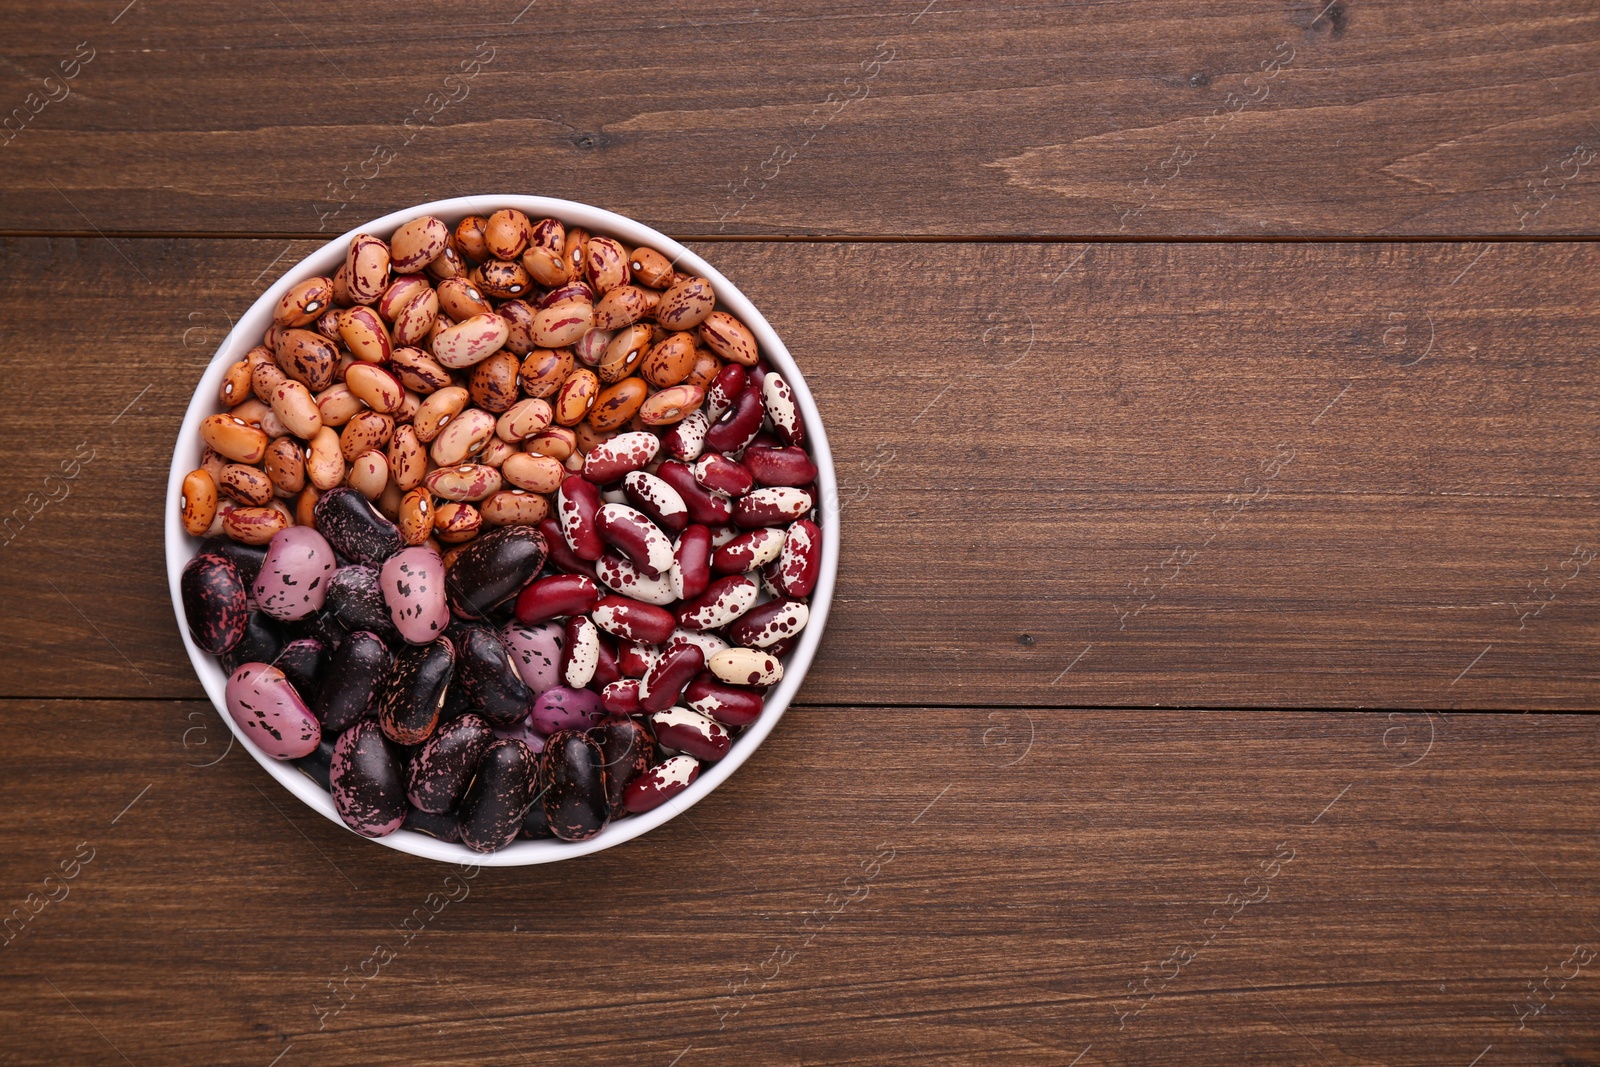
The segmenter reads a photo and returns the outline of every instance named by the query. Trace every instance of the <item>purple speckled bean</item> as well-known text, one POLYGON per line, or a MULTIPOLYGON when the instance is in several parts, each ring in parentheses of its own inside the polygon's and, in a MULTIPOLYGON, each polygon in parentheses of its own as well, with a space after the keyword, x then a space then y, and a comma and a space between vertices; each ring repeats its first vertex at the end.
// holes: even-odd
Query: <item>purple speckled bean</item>
POLYGON ((278 532, 273 537, 251 591, 259 609, 282 621, 296 621, 323 608, 336 563, 333 551, 325 538, 314 529, 306 526, 292 526, 278 532))
POLYGON ((429 643, 441 634, 450 623, 450 614, 446 598, 443 563, 438 553, 425 545, 404 549, 385 560, 380 571, 380 583, 393 623, 407 642, 418 645, 429 643))
POLYGON ((192 558, 185 567, 180 580, 181 598, 192 641, 204 651, 220 655, 233 649, 245 635, 249 613, 246 587, 234 563, 220 554, 203 553, 192 558))
POLYGON ((497 740, 485 753, 477 769, 477 773, 460 804, 460 833, 462 842, 475 851, 487 852, 506 846, 514 840, 535 797, 538 760, 521 742, 514 740, 497 740))
POLYGON ((534 729, 546 735, 569 729, 587 730, 608 716, 598 695, 590 690, 558 686, 545 691, 535 700, 530 718, 534 729))
POLYGON ((407 769, 407 796, 411 804, 427 813, 442 814, 455 808, 466 790, 484 754, 496 738, 487 723, 477 715, 469 713, 442 726, 413 757, 407 769))
POLYGON ((355 831, 367 837, 382 837, 397 830, 404 821, 407 809, 404 778, 399 761, 387 743, 380 727, 375 720, 364 720, 342 734, 336 744, 330 770, 330 789, 336 809, 342 820, 355 831))
POLYGON ((246 663, 233 672, 224 691, 228 713, 256 746, 273 758, 283 760, 306 756, 315 750, 321 737, 320 726, 282 671, 265 663, 246 663))
POLYGON ((561 683, 561 665, 564 631, 561 623, 551 622, 529 627, 512 621, 501 629, 501 637, 520 676, 535 696, 543 693, 561 683))

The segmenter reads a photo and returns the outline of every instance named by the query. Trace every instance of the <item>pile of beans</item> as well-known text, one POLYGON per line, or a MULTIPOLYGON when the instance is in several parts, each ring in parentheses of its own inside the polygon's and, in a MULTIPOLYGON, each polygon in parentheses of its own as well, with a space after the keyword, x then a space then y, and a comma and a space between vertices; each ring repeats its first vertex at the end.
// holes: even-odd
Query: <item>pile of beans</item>
POLYGON ((304 279, 284 293, 262 343, 227 370, 219 396, 225 411, 202 420, 202 461, 183 481, 182 522, 203 543, 182 574, 181 594, 192 639, 228 670, 227 712, 264 753, 296 764, 330 791, 342 820, 367 837, 410 828, 486 853, 522 837, 584 841, 614 820, 655 808, 686 788, 757 719, 807 614, 821 559, 814 467, 794 393, 704 278, 680 273, 662 253, 509 209, 456 224, 425 216, 400 226, 388 242, 360 233, 335 276, 304 279))

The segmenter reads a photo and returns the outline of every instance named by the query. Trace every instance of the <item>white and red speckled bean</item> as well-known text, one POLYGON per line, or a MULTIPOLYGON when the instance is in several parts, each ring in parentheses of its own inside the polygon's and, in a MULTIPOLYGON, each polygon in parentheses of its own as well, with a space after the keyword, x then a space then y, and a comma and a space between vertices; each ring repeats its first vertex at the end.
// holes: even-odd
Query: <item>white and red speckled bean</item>
POLYGON ((524 625, 531 625, 560 617, 586 614, 594 608, 599 598, 599 591, 593 579, 581 574, 561 574, 534 580, 519 593, 515 608, 516 620, 524 625))
POLYGON ((731 641, 740 646, 764 649, 799 633, 809 621, 809 607, 804 601, 784 598, 769 601, 752 609, 729 626, 728 635, 731 641))
POLYGON ((726 728, 714 720, 687 708, 675 707, 650 714, 649 720, 658 742, 662 747, 684 753, 708 762, 719 760, 726 755, 731 746, 732 739, 726 728))
POLYGON ((704 443, 706 448, 723 453, 735 453, 745 448, 754 438, 759 431, 765 415, 761 392, 751 380, 738 395, 731 408, 715 421, 707 432, 704 443))
POLYGON ((684 690, 683 699, 686 706, 730 727, 742 727, 754 722, 764 710, 764 697, 761 689, 727 684, 708 671, 702 671, 684 690))
POLYGON ((705 436, 711 425, 710 419, 703 407, 692 412, 674 426, 662 439, 662 450, 678 460, 691 461, 698 457, 704 449, 705 436))
POLYGON ((674 545, 674 564, 668 574, 669 585, 675 597, 681 600, 698 597, 710 583, 711 577, 710 561, 712 552, 712 534, 706 526, 697 524, 686 528, 674 545))
POLYGON ((598 560, 605 550, 605 543, 601 538, 596 525, 596 517, 602 503, 598 490, 593 483, 581 477, 568 477, 557 492, 556 517, 560 524, 563 538, 571 552, 580 559, 592 562, 598 560))
POLYGON ((700 766, 698 760, 686 755, 676 755, 650 768, 630 782, 624 794, 623 805, 628 812, 638 814, 653 810, 688 788, 698 777, 700 766))
POLYGON ((446 596, 445 571, 441 558, 435 550, 424 545, 404 548, 384 561, 380 571, 380 584, 393 624, 407 642, 417 645, 427 644, 443 633, 451 618, 446 596))
POLYGON ((820 529, 817 524, 807 519, 799 519, 788 528, 782 550, 772 577, 773 584, 788 596, 796 598, 808 597, 814 589, 820 573, 822 539, 820 529))
POLYGON ((677 618, 680 625, 686 629, 704 631, 723 627, 748 611, 755 605, 760 589, 755 581, 739 574, 713 581, 700 596, 684 602, 677 610, 677 618))
POLYGON ((697 482, 708 491, 724 497, 742 497, 754 488, 754 480, 750 471, 739 463, 718 453, 709 453, 702 456, 691 468, 697 482))
POLYGON ((753 445, 746 449, 740 462, 752 475, 756 484, 763 486, 777 486, 804 487, 815 482, 818 472, 814 463, 803 449, 792 446, 777 448, 758 448, 753 445))
POLYGON ((580 615, 568 618, 565 627, 565 641, 562 670, 564 684, 575 689, 585 689, 593 678, 599 659, 599 631, 589 618, 580 615))
POLYGON ((616 715, 631 715, 640 712, 640 695, 641 679, 626 677, 607 684, 601 692, 602 705, 609 714, 616 715))
POLYGON ((764 407, 776 433, 788 445, 800 445, 805 437, 802 416, 792 389, 779 373, 769 372, 764 377, 762 392, 764 407))
POLYGON ((583 474, 586 479, 598 485, 604 485, 618 480, 630 472, 639 470, 655 459, 660 447, 660 440, 655 434, 647 431, 634 431, 621 434, 595 447, 585 456, 583 474))
POLYGON ((764 527, 739 534, 715 551, 710 565, 717 574, 738 574, 757 569, 779 558, 786 538, 785 531, 774 527, 764 527))
POLYGON ((595 525, 600 537, 622 553, 647 575, 658 578, 664 575, 673 564, 672 544, 663 532, 640 511, 624 504, 607 503, 597 510, 595 525))
POLYGON ((336 568, 335 556, 326 539, 312 527, 294 526, 279 531, 272 537, 251 591, 258 608, 280 621, 296 621, 322 609, 326 599, 328 585, 336 568))
POLYGON ((755 490, 738 500, 734 506, 734 521, 742 527, 766 527, 787 524, 811 511, 814 505, 810 493, 802 489, 790 487, 768 487, 755 490))
POLYGON ((712 656, 708 662, 709 669, 721 680, 733 685, 770 685, 780 681, 783 675, 783 667, 778 658, 765 651, 742 647, 731 647, 712 656))
POLYGON ((711 493, 698 483, 691 468, 681 461, 669 460, 660 463, 655 474, 677 492, 684 501, 690 522, 711 526, 726 524, 732 520, 732 504, 728 499, 711 493))
POLYGON ((708 388, 703 409, 712 421, 716 421, 733 406, 735 399, 743 392, 747 379, 747 374, 744 367, 734 363, 725 366, 719 371, 708 388))
POLYGON ((670 636, 676 626, 673 614, 664 608, 619 596, 610 596, 599 599, 591 614, 594 623, 603 630, 620 638, 648 645, 660 644, 670 636))
POLYGON ((668 576, 654 577, 644 574, 630 561, 614 550, 608 550, 596 564, 596 572, 601 583, 616 593, 652 605, 665 607, 678 599, 671 586, 668 576))
POLYGON ((701 649, 705 658, 709 660, 710 656, 726 648, 731 647, 729 642, 712 633, 694 631, 679 627, 672 634, 665 643, 664 650, 683 644, 691 644, 701 649))
POLYGON ((640 707, 646 712, 661 712, 673 707, 689 682, 705 667, 706 659, 704 652, 695 643, 668 644, 640 682, 640 707))
POLYGON ((624 676, 638 679, 642 678, 654 662, 660 651, 660 647, 629 639, 619 640, 619 651, 618 664, 624 676))
POLYGON ((244 663, 229 677, 225 692, 225 701, 229 714, 253 744, 273 759, 286 760, 304 756, 316 749, 321 739, 321 729, 315 717, 282 671, 269 663, 244 663))
POLYGON ((738 527, 731 525, 721 525, 712 527, 710 531, 712 540, 711 542, 713 549, 719 549, 726 545, 745 532, 738 527))
POLYGON ((628 501, 670 533, 681 533, 689 523, 687 508, 680 494, 659 477, 644 470, 635 470, 626 474, 622 479, 623 490, 628 501))

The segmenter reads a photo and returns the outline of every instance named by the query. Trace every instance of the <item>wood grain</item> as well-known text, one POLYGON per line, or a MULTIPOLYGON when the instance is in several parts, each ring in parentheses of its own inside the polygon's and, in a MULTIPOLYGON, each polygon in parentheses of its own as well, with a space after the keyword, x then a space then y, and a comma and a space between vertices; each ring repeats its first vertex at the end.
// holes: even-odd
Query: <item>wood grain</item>
POLYGON ((214 711, 198 701, 0 703, 0 742, 11 756, 0 790, 12 827, 0 861, 8 912, 74 854, 93 857, 0 951, 0 1019, 8 1063, 247 1063, 659 1063, 1072 1063, 1469 1063, 1492 1044, 1486 1063, 1581 1062, 1599 1057, 1600 982, 1588 971, 1570 980, 1521 1031, 1515 1008, 1580 945, 1596 944, 1600 723, 1584 717, 917 709, 890 731, 871 708, 795 709, 746 767, 688 814, 629 845, 554 867, 483 871, 454 887, 449 868, 383 850, 307 812, 239 751, 224 752, 214 711), (350 980, 342 1011, 327 986, 364 970, 379 945, 396 954, 368 980, 350 980), (406 943, 401 924, 434 893, 455 895, 406 943), (1145 976, 1156 995, 1135 1014, 1145 976))
MULTIPOLYGON (((844 543, 837 603, 802 699, 809 703, 1592 708, 1600 697, 1600 583, 1585 555, 1600 549, 1600 387, 1594 374, 1600 277, 1593 244, 734 244, 704 249, 763 308, 800 361, 828 424, 842 488, 844 543)), ((93 452, 78 478, 0 549, 0 637, 7 649, 6 696, 199 696, 176 635, 164 579, 159 515, 168 458, 192 383, 252 294, 311 246, 262 241, 8 239, 2 246, 0 312, 10 371, 0 386, 9 431, 0 441, 10 512, 50 489, 63 459, 93 452)))
POLYGON ((1199 16, 1181 0, 1131 0, 1113 5, 987 4, 945 0, 869 10, 842 0, 814 0, 777 11, 716 2, 599 10, 568 0, 514 0, 483 6, 276 3, 244 10, 190 3, 79 2, 8 12, 8 62, 0 73, 0 107, 18 116, 2 135, 8 188, 0 204, 0 231, 334 234, 390 210, 447 195, 503 190, 546 193, 604 205, 675 233, 952 235, 1370 235, 1593 234, 1600 194, 1594 150, 1600 149, 1600 12, 1574 0, 1453 0, 1432 4, 1256 0, 1199 16), (76 54, 92 56, 64 86, 44 81, 76 54))

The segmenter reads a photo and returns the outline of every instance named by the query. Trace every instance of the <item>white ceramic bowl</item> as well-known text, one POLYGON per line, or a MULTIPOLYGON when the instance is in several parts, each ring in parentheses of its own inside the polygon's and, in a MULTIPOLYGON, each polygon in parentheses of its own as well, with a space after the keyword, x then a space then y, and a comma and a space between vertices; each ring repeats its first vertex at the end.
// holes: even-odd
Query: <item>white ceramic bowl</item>
POLYGON ((311 276, 331 276, 345 258, 350 238, 360 231, 387 239, 400 224, 427 213, 453 224, 470 213, 487 215, 500 208, 517 208, 533 219, 550 217, 619 239, 629 246, 646 245, 661 251, 686 271, 710 279, 722 306, 752 329, 764 355, 782 372, 798 399, 804 417, 809 450, 817 466, 823 548, 820 577, 810 601, 810 621, 790 655, 782 682, 767 695, 765 710, 720 762, 708 766, 690 788, 659 808, 615 822, 587 841, 519 840, 501 850, 486 855, 406 829, 374 840, 390 848, 433 860, 494 866, 536 864, 574 858, 620 844, 663 824, 709 794, 745 762, 776 725, 801 684, 820 642, 834 588, 840 534, 835 475, 827 440, 817 407, 794 360, 762 314, 738 289, 699 256, 668 237, 627 217, 577 202, 535 196, 503 195, 453 198, 407 208, 363 224, 333 240, 285 272, 243 315, 203 374, 181 426, 170 471, 165 514, 165 537, 169 585, 182 639, 205 690, 238 742, 288 791, 339 826, 348 829, 337 814, 330 795, 293 765, 267 757, 246 737, 225 710, 226 675, 214 657, 198 649, 190 639, 179 589, 181 571, 197 550, 198 540, 184 532, 179 515, 182 478, 198 465, 202 449, 198 428, 201 419, 222 409, 217 397, 225 370, 258 344, 270 323, 273 306, 290 286, 311 276))

